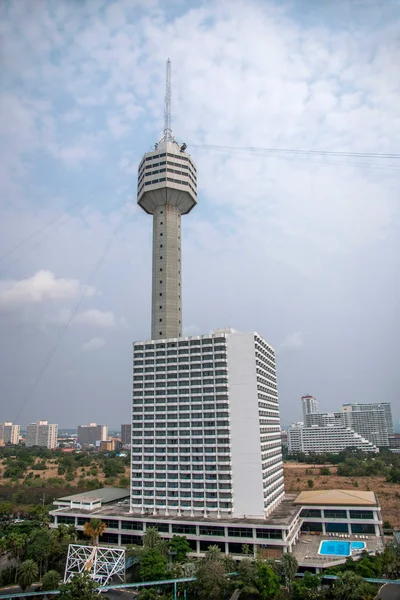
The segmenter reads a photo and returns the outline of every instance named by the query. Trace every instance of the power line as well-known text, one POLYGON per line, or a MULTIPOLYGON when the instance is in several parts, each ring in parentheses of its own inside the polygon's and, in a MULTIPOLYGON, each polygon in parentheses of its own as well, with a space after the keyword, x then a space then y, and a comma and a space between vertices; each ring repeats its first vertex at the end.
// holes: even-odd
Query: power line
POLYGON ((131 212, 134 205, 131 202, 128 209, 114 228, 111 235, 104 248, 97 262, 92 270, 80 295, 63 325, 55 341, 47 355, 33 382, 29 388, 19 409, 15 418, 14 422, 17 422, 22 412, 30 399, 42 377, 45 372, 47 367, 61 342, 69 326, 76 314, 94 279, 110 250, 112 245, 131 212))
POLYGON ((312 150, 277 148, 247 147, 230 146, 206 144, 194 144, 190 143, 191 147, 210 149, 242 152, 245 151, 249 152, 274 153, 300 154, 329 156, 337 156, 363 158, 388 159, 400 159, 400 153, 378 153, 356 152, 317 150, 312 150))
MULTIPOLYGON (((73 218, 72 214, 66 214, 63 212, 50 220, 44 225, 21 240, 14 246, 0 256, 0 261, 2 261, 27 244, 36 237, 42 234, 49 235, 59 227, 73 218)), ((69 209, 70 211, 81 205, 81 209, 88 206, 99 197, 94 195, 97 190, 103 190, 107 187, 100 183, 89 192, 90 196, 87 200, 82 199, 73 204, 69 209)), ((0 275, 9 270, 15 263, 28 254, 40 244, 41 240, 33 244, 24 252, 10 261, 7 265, 0 269, 0 275)), ((119 174, 133 164, 133 160, 119 169, 116 174, 119 174)))

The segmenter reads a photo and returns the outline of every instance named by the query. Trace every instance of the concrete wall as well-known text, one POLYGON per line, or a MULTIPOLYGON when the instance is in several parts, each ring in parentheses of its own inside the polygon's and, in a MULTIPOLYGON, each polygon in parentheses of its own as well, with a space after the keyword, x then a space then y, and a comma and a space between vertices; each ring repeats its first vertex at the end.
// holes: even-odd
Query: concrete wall
MULTIPOLYGON (((177 338, 182 336, 182 310, 181 287, 181 213, 179 207, 168 204, 164 204, 156 208, 153 215, 153 260, 152 283, 152 339, 162 339, 177 338)), ((177 193, 171 190, 171 194, 177 193)))
POLYGON ((233 516, 264 516, 263 487, 258 404, 254 340, 254 333, 236 333, 228 336, 227 342, 229 400, 231 443, 233 492, 233 516))

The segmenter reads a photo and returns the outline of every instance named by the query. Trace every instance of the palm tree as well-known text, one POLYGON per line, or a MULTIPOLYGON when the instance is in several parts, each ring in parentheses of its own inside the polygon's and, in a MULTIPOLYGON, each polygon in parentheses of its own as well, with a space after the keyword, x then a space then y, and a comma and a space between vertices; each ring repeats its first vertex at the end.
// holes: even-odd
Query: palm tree
MULTIPOLYGON (((20 534, 13 532, 8 537, 8 546, 11 551, 13 555, 17 560, 19 562, 23 551, 26 545, 27 537, 26 535, 20 534)), ((17 576, 18 572, 16 569, 15 576, 15 583, 17 580, 17 576)))
POLYGON ((148 549, 153 549, 159 547, 161 541, 161 537, 158 531, 155 527, 148 527, 145 532, 143 536, 143 548, 148 549))
POLYGON ((169 543, 167 540, 160 538, 160 540, 156 547, 159 552, 164 556, 168 556, 170 551, 169 544, 169 543))
POLYGON ((222 553, 220 549, 217 545, 214 544, 209 546, 205 555, 204 558, 205 561, 216 562, 222 561, 223 557, 222 553))
POLYGON ((58 525, 57 529, 54 530, 54 534, 55 538, 59 541, 63 541, 68 535, 68 526, 65 524, 63 524, 62 523, 58 525))
POLYGON ((24 591, 31 586, 34 581, 38 579, 39 571, 37 563, 31 559, 28 559, 21 564, 18 569, 17 574, 17 581, 23 592, 24 591))
POLYGON ((77 531, 75 526, 76 525, 71 524, 67 525, 68 535, 69 537, 72 541, 76 542, 77 535, 77 531))
POLYGON ((280 559, 280 571, 284 584, 290 592, 291 584, 295 578, 298 570, 298 563, 296 559, 293 554, 289 553, 284 553, 280 559))
POLYGON ((96 518, 92 518, 89 522, 85 523, 83 529, 84 535, 91 538, 91 543, 94 545, 98 545, 99 537, 103 534, 107 527, 105 523, 100 519, 96 518))
POLYGON ((7 550, 8 548, 9 547, 7 538, 4 536, 0 538, 0 554, 7 550))
POLYGON ((335 582, 332 589, 332 595, 335 600, 368 600, 375 597, 376 592, 371 584, 364 581, 362 577, 351 571, 346 571, 339 574, 339 578, 335 582))

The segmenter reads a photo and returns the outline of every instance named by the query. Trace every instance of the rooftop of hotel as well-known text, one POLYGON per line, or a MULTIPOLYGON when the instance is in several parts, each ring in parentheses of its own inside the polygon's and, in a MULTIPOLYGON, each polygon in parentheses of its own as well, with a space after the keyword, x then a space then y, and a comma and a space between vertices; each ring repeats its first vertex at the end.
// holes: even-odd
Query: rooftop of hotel
MULTIPOLYGON (((296 516, 301 508, 295 504, 296 494, 287 494, 285 498, 275 510, 266 518, 246 516, 240 517, 223 517, 219 518, 215 515, 209 517, 199 516, 185 516, 152 514, 151 510, 146 514, 129 512, 129 504, 123 505, 116 503, 111 503, 91 511, 89 515, 101 518, 123 518, 125 519, 150 521, 154 520, 161 521, 168 521, 213 523, 214 525, 220 522, 225 524, 234 525, 267 525, 279 527, 288 527, 296 516)), ((80 509, 65 507, 56 508, 57 514, 62 514, 87 515, 89 511, 80 509)), ((84 493, 57 499, 61 501, 67 500, 79 503, 81 498, 86 498, 89 493, 84 493)), ((100 490, 94 490, 92 498, 96 498, 102 494, 107 488, 100 490)), ((128 495, 127 490, 118 490, 125 493, 125 497, 128 495)))
POLYGON ((334 490, 316 490, 302 491, 297 497, 295 501, 295 505, 315 505, 338 506, 378 506, 378 501, 374 492, 370 491, 334 490))
POLYGON ((101 500, 104 504, 127 498, 129 497, 130 493, 129 489, 121 488, 113 488, 103 488, 76 494, 66 496, 62 497, 56 499, 55 502, 81 502, 89 500, 93 502, 95 500, 101 500))

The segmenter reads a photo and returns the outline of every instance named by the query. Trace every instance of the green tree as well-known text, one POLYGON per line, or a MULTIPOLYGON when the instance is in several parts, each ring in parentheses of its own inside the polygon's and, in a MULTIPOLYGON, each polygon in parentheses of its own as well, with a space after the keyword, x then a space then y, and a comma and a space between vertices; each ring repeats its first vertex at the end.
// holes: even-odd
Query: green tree
POLYGON ((165 578, 167 567, 167 558, 156 548, 149 548, 142 551, 140 555, 139 567, 138 571, 140 579, 143 581, 151 581, 165 578))
POLYGON ((12 504, 11 502, 3 501, 1 502, 0 503, 0 516, 3 517, 10 517, 12 512, 12 504))
POLYGON ((226 576, 226 572, 223 563, 218 560, 202 560, 198 568, 196 576, 197 578, 194 587, 200 598, 206 600, 221 600, 230 586, 230 583, 226 576))
POLYGON ((59 589, 58 588, 61 578, 60 575, 57 571, 53 570, 50 570, 44 575, 42 580, 41 591, 47 591, 59 589))
POLYGON ((158 531, 155 527, 147 527, 145 533, 143 534, 143 538, 142 542, 143 544, 143 548, 148 549, 153 549, 158 547, 161 541, 161 537, 158 531))
POLYGON ((48 561, 52 553, 53 546, 52 545, 52 534, 50 530, 44 529, 35 529, 29 539, 29 543, 27 555, 29 559, 35 559, 39 564, 39 576, 42 577, 42 573, 47 570, 48 561))
POLYGON ((257 572, 255 584, 260 596, 264 600, 271 600, 275 598, 279 595, 280 591, 280 584, 279 577, 269 565, 263 561, 257 561, 257 572))
POLYGON ((118 459, 114 458, 111 458, 107 459, 103 467, 103 471, 106 477, 115 477, 120 474, 124 474, 125 470, 123 463, 118 459))
POLYGON ((259 591, 257 587, 257 562, 248 558, 244 558, 246 559, 241 560, 237 568, 238 575, 236 580, 235 578, 235 584, 241 591, 245 596, 249 596, 258 595, 259 591))
POLYGON ((34 518, 41 524, 45 525, 49 523, 50 519, 48 508, 40 504, 34 506, 31 513, 34 518))
POLYGON ((67 525, 68 534, 68 538, 72 541, 75 542, 77 537, 77 531, 75 525, 71 524, 67 525))
POLYGON ((331 472, 329 468, 325 466, 320 468, 320 475, 327 476, 331 475, 331 472))
POLYGON ((308 479, 307 482, 307 484, 310 489, 314 487, 314 483, 312 479, 308 479))
POLYGON ((61 541, 64 539, 69 537, 69 534, 68 525, 62 523, 58 524, 57 529, 53 530, 54 537, 59 541, 61 541))
POLYGON ((184 562, 187 560, 187 556, 191 549, 190 545, 185 536, 173 535, 169 543, 169 549, 171 553, 173 562, 184 562))
POLYGON ((339 577, 335 582, 332 589, 332 595, 335 600, 372 600, 376 594, 376 590, 374 586, 364 581, 362 577, 351 571, 345 571, 339 575, 339 577))
POLYGON ((158 600, 161 598, 160 597, 156 589, 152 588, 142 588, 138 595, 138 600, 158 600))
POLYGON ((62 584, 59 589, 60 593, 57 597, 58 600, 99 600, 98 583, 90 579, 89 575, 85 573, 86 574, 79 574, 74 576, 69 583, 62 584))
POLYGON ((222 561, 223 557, 223 555, 220 548, 215 543, 214 545, 210 545, 207 550, 204 557, 204 561, 209 562, 218 562, 222 561))
POLYGON ((279 565, 279 571, 284 585, 290 592, 291 585, 295 578, 298 570, 298 563, 294 555, 290 553, 284 553, 281 557, 279 565))
POLYGON ((17 582, 20 587, 24 591, 32 585, 38 578, 39 573, 38 566, 34 560, 28 559, 21 564, 18 569, 17 574, 17 582))
POLYGON ((242 554, 243 554, 247 556, 251 554, 251 549, 249 544, 242 544, 242 554))
POLYGON ((321 577, 318 575, 314 575, 308 572, 305 572, 303 577, 297 581, 292 582, 291 594, 291 600, 321 600, 324 596, 324 592, 321 588, 321 577))
MULTIPOLYGON (((10 549, 12 554, 16 559, 19 562, 24 551, 26 546, 27 540, 27 536, 25 535, 13 532, 7 537, 8 547, 10 549)), ((17 572, 16 570, 15 578, 17 578, 17 572)))

